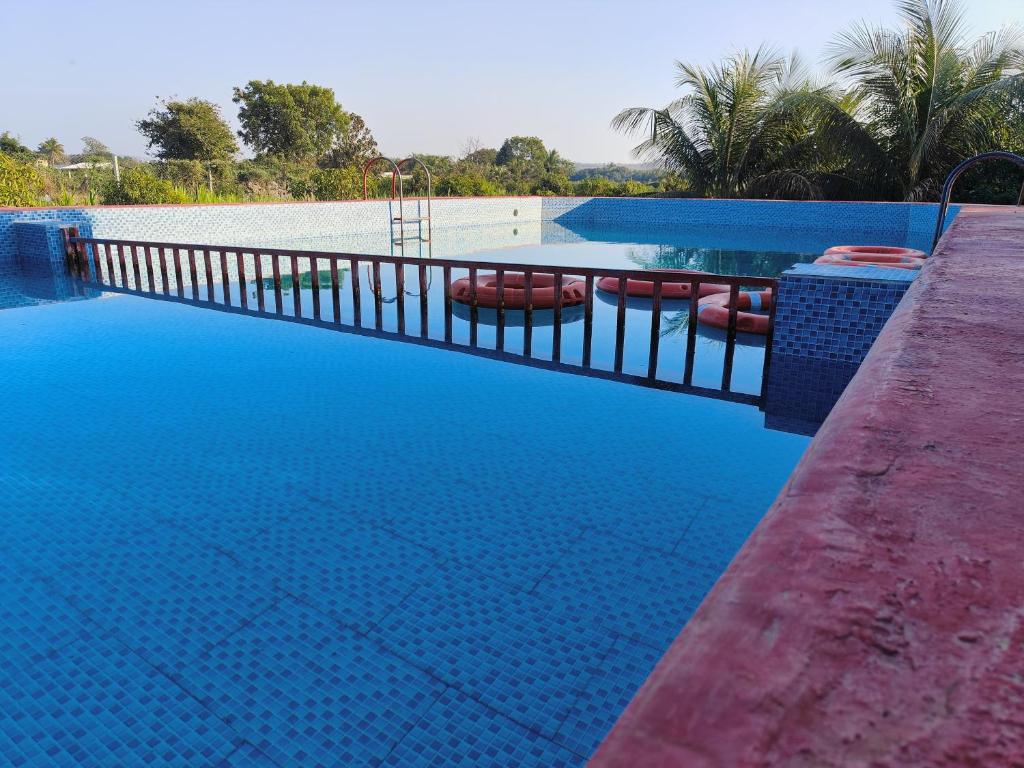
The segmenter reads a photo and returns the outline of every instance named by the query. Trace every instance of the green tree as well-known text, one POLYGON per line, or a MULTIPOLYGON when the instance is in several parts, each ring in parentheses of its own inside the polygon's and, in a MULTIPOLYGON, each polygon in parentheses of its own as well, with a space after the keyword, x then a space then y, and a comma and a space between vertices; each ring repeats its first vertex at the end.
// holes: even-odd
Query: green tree
POLYGON ((513 136, 507 139, 497 153, 494 166, 490 173, 493 180, 515 194, 541 193, 546 194, 563 194, 572 187, 567 175, 572 171, 573 164, 563 159, 556 150, 547 150, 542 140, 536 137, 513 136))
POLYGON ((362 118, 357 114, 349 113, 347 126, 339 136, 336 144, 327 154, 322 163, 325 167, 339 168, 349 166, 355 166, 361 168, 370 160, 379 155, 378 145, 369 129, 362 118))
POLYGON ((30 158, 34 155, 31 149, 23 144, 17 137, 6 131, 0 134, 0 151, 10 156, 19 158, 23 160, 30 158))
MULTIPOLYGON (((334 200, 357 199, 362 198, 363 194, 361 170, 352 164, 343 168, 328 168, 316 170, 312 175, 310 183, 312 195, 319 200, 334 200)), ((378 182, 376 178, 370 177, 368 181, 368 191, 375 191, 378 182)))
MULTIPOLYGON (((43 192, 44 184, 41 176, 33 163, 22 161, 5 151, 0 151, 0 206, 22 207, 37 205, 43 192)), ((7 136, 5 133, 1 140, 7 136)))
POLYGON ((101 190, 102 201, 107 204, 141 204, 184 203, 189 201, 187 195, 168 180, 156 177, 144 166, 136 166, 122 171, 120 185, 111 178, 106 181, 101 190))
POLYGON ((37 151, 39 155, 45 159, 50 166, 54 166, 66 161, 67 157, 64 147, 60 141, 54 137, 43 140, 38 146, 37 151))
POLYGON ((1024 39, 1018 27, 1005 28, 973 40, 968 39, 964 4, 958 0, 900 0, 896 3, 904 27, 894 30, 858 24, 835 38, 829 56, 836 73, 848 79, 856 97, 853 113, 860 121, 849 124, 843 140, 852 146, 869 147, 877 161, 864 169, 876 186, 884 184, 888 195, 909 201, 935 198, 945 176, 957 162, 983 151, 999 148, 1011 120, 1021 120, 1020 101, 1024 96, 1024 39))
POLYGON ((633 150, 637 156, 659 160, 668 171, 678 174, 696 195, 728 198, 740 196, 825 197, 828 183, 839 178, 842 161, 833 159, 832 148, 815 141, 817 129, 828 119, 853 120, 840 108, 833 88, 812 83, 797 57, 786 59, 767 49, 740 52, 709 68, 677 62, 677 86, 686 90, 686 94, 662 109, 632 108, 621 111, 612 122, 614 128, 629 133, 645 133, 648 137, 633 150))
POLYGON ((83 151, 71 157, 74 162, 110 162, 112 153, 108 146, 99 140, 88 136, 86 136, 81 139, 83 143, 83 151))
POLYGON ((496 164, 499 150, 491 148, 478 148, 469 152, 463 157, 462 162, 481 167, 488 167, 496 164))
POLYGON ((549 153, 541 139, 536 137, 513 136, 505 140, 495 157, 495 165, 506 166, 519 171, 527 175, 538 177, 545 171, 549 157, 549 153))
POLYGON ((441 196, 492 196, 504 194, 505 190, 494 182, 478 171, 469 169, 465 170, 454 170, 450 173, 443 176, 436 182, 435 193, 441 196))
POLYGON ((233 102, 240 104, 239 117, 242 128, 238 134, 256 154, 276 156, 295 161, 311 162, 322 157, 343 138, 350 118, 337 102, 332 89, 306 83, 298 84, 277 84, 270 80, 260 81, 252 80, 243 88, 234 88, 233 102))
POLYGON ((158 103, 145 119, 138 121, 136 125, 140 133, 148 139, 148 149, 154 149, 157 157, 164 160, 217 161, 231 159, 238 151, 238 146, 232 131, 222 117, 218 105, 194 97, 184 100, 167 100, 158 103))

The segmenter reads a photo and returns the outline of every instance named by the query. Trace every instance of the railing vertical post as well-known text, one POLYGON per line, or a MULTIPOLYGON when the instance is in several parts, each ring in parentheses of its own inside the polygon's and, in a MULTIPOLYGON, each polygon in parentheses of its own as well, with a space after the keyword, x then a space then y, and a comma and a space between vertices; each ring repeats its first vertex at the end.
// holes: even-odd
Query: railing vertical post
POLYGON ((333 319, 335 323, 341 323, 341 318, 340 287, 339 283, 338 258, 330 258, 329 263, 331 286, 332 305, 333 319))
POLYGON ((496 340, 495 345, 497 351, 504 351, 505 321, 505 271, 499 267, 496 272, 497 307, 496 308, 496 340))
POLYGON ((87 260, 91 260, 95 274, 95 281, 102 284, 104 281, 104 260, 98 245, 86 242, 80 242, 79 247, 87 260))
POLYGON ((532 357, 533 312, 533 283, 534 273, 528 269, 524 274, 524 331, 523 354, 527 357, 532 357))
POLYGON ((259 251, 254 251, 254 276, 256 292, 257 308, 259 312, 265 312, 265 290, 262 263, 262 253, 259 251))
POLYGON ((298 255, 292 254, 290 258, 290 265, 291 283, 293 299, 293 311, 296 318, 302 317, 301 289, 298 262, 298 255))
POLYGON ((418 268, 418 274, 420 301, 420 335, 423 339, 428 337, 429 313, 428 304, 427 267, 421 263, 418 268))
POLYGON ((77 244, 73 245, 70 238, 78 236, 78 231, 76 227, 62 227, 61 234, 64 248, 65 262, 68 272, 82 279, 88 279, 83 277, 83 272, 82 268, 83 260, 77 248, 77 244))
POLYGON ((236 268, 238 272, 238 279, 240 306, 244 309, 248 309, 248 296, 245 275, 244 255, 241 249, 236 252, 236 268))
POLYGON ((726 339, 726 345, 721 388, 725 391, 729 391, 731 387, 731 380, 737 333, 737 320, 739 296, 739 284, 733 283, 730 288, 729 309, 726 339))
POLYGON ((190 247, 188 251, 189 274, 191 297, 193 301, 197 298, 198 290, 198 283, 197 266, 195 253, 195 249, 190 247))
POLYGON ((170 291, 169 287, 168 272, 167 267, 166 252, 164 247, 160 246, 158 249, 158 256, 162 288, 162 293, 168 296, 170 291))
POLYGON ((214 280, 213 276, 212 259, 210 252, 208 248, 203 248, 205 278, 207 285, 207 300, 212 303, 215 297, 214 280))
POLYGON ((405 300, 404 266, 399 262, 394 262, 396 294, 397 331, 401 334, 405 334, 405 300))
POLYGON ((135 290, 139 291, 143 291, 139 251, 139 247, 126 243, 121 243, 120 247, 129 249, 128 252, 132 262, 132 270, 135 290))
POLYGON ((554 280, 553 325, 552 348, 552 362, 559 362, 561 353, 562 317, 563 297, 562 293, 563 287, 563 274, 557 271, 553 276, 554 280))
MULTIPOLYGON (((105 243, 103 249, 104 254, 107 267, 108 283, 112 286, 116 286, 116 278, 115 274, 113 256, 109 248, 105 243)), ((94 249, 99 247, 95 244, 93 244, 94 249)))
POLYGON ((122 287, 127 288, 128 286, 128 269, 123 246, 119 245, 117 246, 118 258, 118 265, 121 276, 122 283, 122 287))
POLYGON ((452 342, 453 329, 452 310, 451 281, 451 267, 447 264, 443 266, 442 273, 444 296, 444 340, 448 343, 452 342))
POLYGON ((312 302, 314 319, 319 320, 321 319, 319 271, 318 273, 319 259, 314 256, 310 256, 311 272, 311 280, 312 302))
MULTIPOLYGON (((94 244, 92 250, 93 266, 95 273, 95 278, 97 282, 102 282, 102 268, 99 250, 94 244)), ((81 247, 83 256, 87 261, 88 247, 85 243, 80 243, 80 249, 81 247)))
POLYGON ((175 280, 177 294, 179 298, 183 296, 183 273, 181 255, 181 248, 174 248, 173 255, 174 260, 175 280))
POLYGON ((701 282, 693 279, 690 283, 690 294, 688 312, 687 341, 683 382, 687 386, 691 386, 694 368, 696 345, 696 337, 698 318, 698 308, 701 282))
POLYGON ((283 304, 283 296, 281 280, 280 261, 280 256, 275 251, 270 254, 272 261, 272 272, 273 286, 275 301, 275 313, 284 315, 283 304))
POLYGON ((477 288, 477 271, 476 267, 469 267, 470 297, 470 346, 477 347, 478 325, 478 311, 477 288))
POLYGON ((222 248, 219 253, 220 259, 222 288, 224 305, 232 305, 227 255, 226 251, 222 248))
POLYGON ((655 275, 653 280, 651 317, 650 344, 647 377, 654 380, 657 376, 660 336, 661 304, 662 300, 662 279, 659 275, 655 275))
POLYGON ((590 367, 592 354, 593 318, 594 282, 594 277, 591 273, 585 276, 584 322, 583 342, 582 363, 583 367, 590 367))
POLYGON ((383 314, 381 277, 380 262, 375 260, 372 264, 372 289, 374 297, 375 326, 379 331, 383 326, 383 314))
POLYGON ((353 303, 353 322, 356 327, 362 327, 361 308, 361 284, 359 272, 359 261, 356 259, 350 259, 350 280, 353 303))
POLYGON ((618 289, 616 323, 615 349, 614 358, 614 372, 621 373, 623 369, 625 325, 626 321, 626 300, 627 280, 624 276, 619 279, 618 289))

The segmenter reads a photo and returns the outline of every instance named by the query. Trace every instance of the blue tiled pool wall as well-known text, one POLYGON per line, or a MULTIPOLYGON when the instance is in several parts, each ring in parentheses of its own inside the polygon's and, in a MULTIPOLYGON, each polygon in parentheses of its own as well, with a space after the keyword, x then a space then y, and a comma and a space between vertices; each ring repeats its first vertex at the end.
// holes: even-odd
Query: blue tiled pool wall
MULTIPOLYGON (((919 244, 930 237, 936 213, 935 205, 678 199, 512 197, 508 198, 438 198, 433 204, 435 240, 450 228, 505 225, 514 229, 526 229, 507 239, 508 246, 530 241, 531 225, 546 221, 545 235, 552 242, 572 242, 573 233, 586 234, 586 226, 612 225, 638 231, 672 228, 702 227, 705 231, 751 229, 750 247, 764 251, 765 236, 787 243, 797 233, 822 230, 888 232, 894 237, 919 244)), ((389 232, 395 208, 389 201, 347 201, 343 202, 21 209, 0 209, 0 267, 11 267, 18 261, 13 226, 16 221, 62 221, 78 225, 95 236, 156 241, 216 244, 267 244, 283 247, 290 241, 319 238, 336 243, 339 236, 377 235, 353 241, 352 248, 363 246, 371 252, 380 251, 381 233, 389 232)), ((426 214, 423 201, 408 201, 405 216, 426 214)), ((952 220, 959 208, 952 206, 947 220, 952 220)))
MULTIPOLYGON (((578 224, 618 224, 633 222, 649 227, 689 226, 726 227, 742 226, 769 229, 798 230, 819 229, 894 230, 931 235, 939 208, 934 204, 729 200, 644 198, 543 198, 543 218, 565 225, 578 224)), ((959 206, 951 206, 946 220, 947 226, 959 211, 959 206)))
MULTIPOLYGON (((274 244, 296 238, 334 237, 364 233, 377 233, 372 242, 380 244, 380 234, 390 232, 392 217, 398 214, 397 205, 387 201, 346 201, 342 202, 108 207, 0 210, 0 266, 14 265, 18 259, 12 224, 21 221, 62 221, 81 226, 94 236, 153 241, 210 244, 274 244)), ((441 198, 433 200, 431 212, 435 229, 468 227, 505 224, 513 227, 541 221, 541 197, 511 198, 441 198)), ((404 215, 408 218, 427 214, 424 201, 412 200, 405 203, 404 215)))
POLYGON ((765 407, 767 423, 791 431, 794 424, 802 422, 806 432, 813 432, 825 418, 867 354, 878 335, 918 273, 913 270, 871 267, 855 268, 801 264, 785 272, 780 279, 773 350, 765 407))

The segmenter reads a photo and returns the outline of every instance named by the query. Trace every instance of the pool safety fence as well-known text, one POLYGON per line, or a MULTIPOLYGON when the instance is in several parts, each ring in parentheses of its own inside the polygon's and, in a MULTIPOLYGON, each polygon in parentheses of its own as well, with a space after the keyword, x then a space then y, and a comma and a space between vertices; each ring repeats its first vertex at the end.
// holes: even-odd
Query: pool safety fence
POLYGON ((771 290, 777 294, 777 279, 692 272, 575 267, 278 249, 247 246, 204 245, 81 237, 76 227, 66 227, 63 234, 71 275, 101 290, 137 294, 198 305, 450 349, 531 366, 761 406, 770 362, 776 303, 769 312, 760 393, 733 392, 732 377, 737 335, 737 305, 741 289, 771 290), (731 295, 720 387, 697 386, 693 382, 697 343, 697 300, 689 300, 685 353, 680 361, 664 360, 660 354, 662 305, 667 285, 671 294, 688 285, 690 297, 699 297, 702 284, 726 285, 731 295), (646 375, 623 372, 628 280, 650 283, 650 328, 646 375), (595 283, 603 277, 617 280, 613 362, 609 370, 593 364, 595 283), (569 308, 583 313, 582 359, 562 362, 562 328, 569 308), (432 333, 429 321, 431 288, 437 276, 442 280, 443 326, 432 333), (550 357, 539 357, 534 350, 534 336, 537 325, 551 325, 550 357), (495 330, 493 347, 483 347, 479 341, 482 310, 495 330), (454 341, 454 321, 468 313, 468 343, 454 341), (522 346, 506 349, 506 328, 522 326, 522 346), (385 304, 395 306, 395 329, 385 328, 385 304), (418 323, 407 321, 406 301, 418 303, 418 323), (659 368, 682 373, 676 380, 659 377, 659 368), (373 319, 364 318, 362 306, 373 304, 373 319), (343 291, 342 271, 348 271, 348 289, 343 291))

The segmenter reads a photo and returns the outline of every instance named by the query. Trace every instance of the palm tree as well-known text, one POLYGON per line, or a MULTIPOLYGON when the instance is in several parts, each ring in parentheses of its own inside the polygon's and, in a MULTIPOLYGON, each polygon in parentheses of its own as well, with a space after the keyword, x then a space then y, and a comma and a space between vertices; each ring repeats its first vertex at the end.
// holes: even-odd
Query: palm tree
POLYGON ((1020 106, 1024 97, 1024 39, 1019 28, 1008 27, 970 42, 966 36, 964 6, 960 0, 898 0, 897 7, 905 25, 896 31, 860 23, 836 37, 828 54, 835 73, 847 79, 851 89, 850 112, 860 123, 843 126, 847 138, 881 161, 865 171, 887 187, 888 195, 907 200, 934 199, 946 174, 957 162, 979 152, 999 148, 1014 123, 1024 119, 1020 106))
POLYGON ((47 162, 51 166, 61 163, 66 161, 67 157, 63 146, 54 136, 45 140, 38 145, 37 151, 47 162))
POLYGON ((830 86, 814 83, 796 56, 786 59, 763 47, 755 51, 741 51, 720 64, 708 68, 677 62, 677 86, 689 91, 663 109, 637 107, 624 110, 613 119, 612 128, 628 133, 644 132, 649 136, 634 149, 635 156, 659 159, 666 169, 680 174, 694 194, 730 198, 739 196, 817 198, 843 181, 842 159, 836 157, 831 145, 819 146, 815 130, 827 114, 842 124, 849 116, 839 108, 839 96, 830 86))

